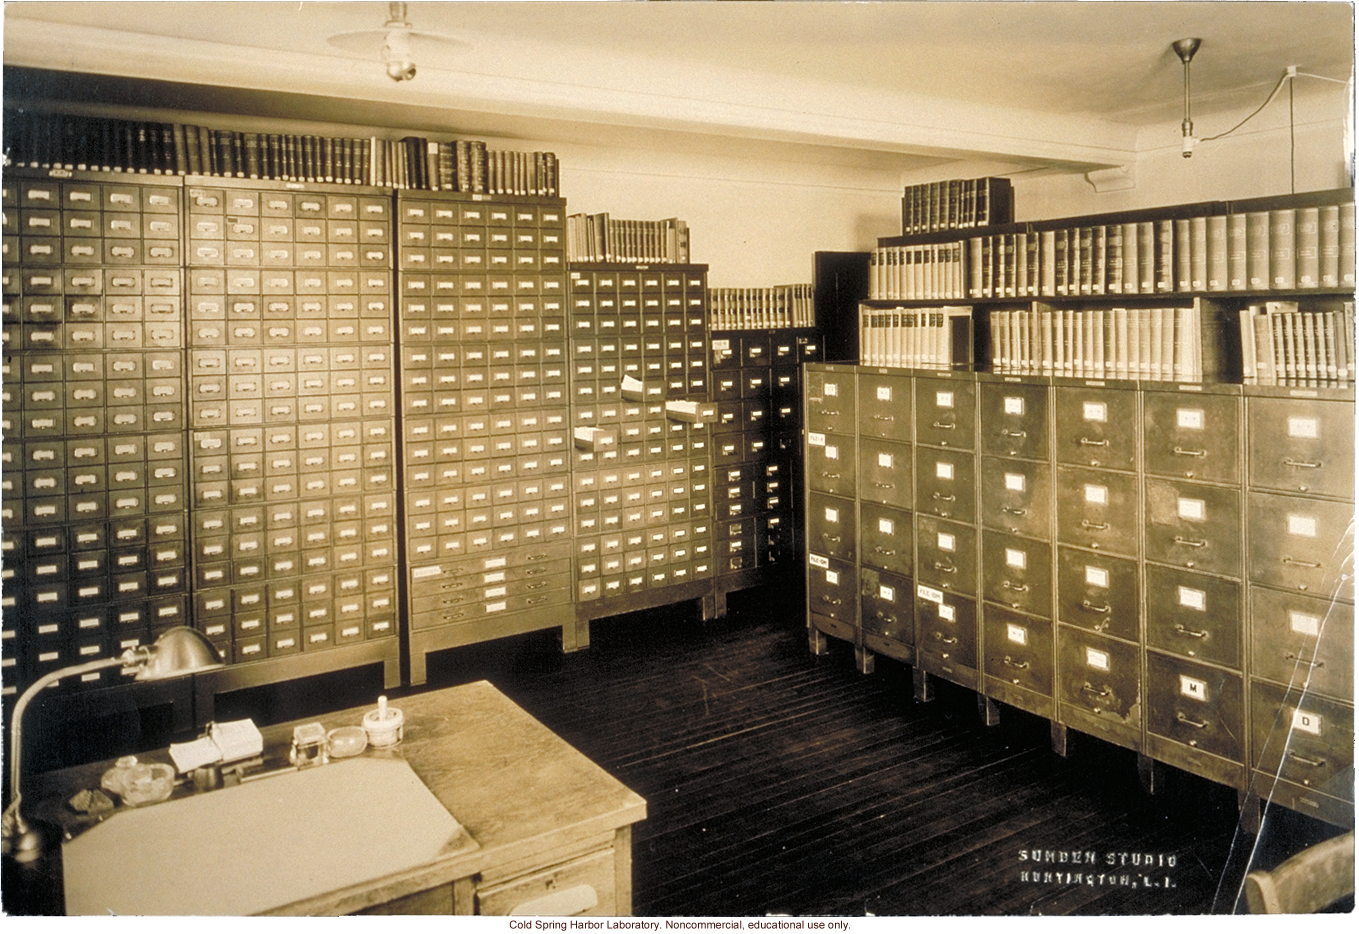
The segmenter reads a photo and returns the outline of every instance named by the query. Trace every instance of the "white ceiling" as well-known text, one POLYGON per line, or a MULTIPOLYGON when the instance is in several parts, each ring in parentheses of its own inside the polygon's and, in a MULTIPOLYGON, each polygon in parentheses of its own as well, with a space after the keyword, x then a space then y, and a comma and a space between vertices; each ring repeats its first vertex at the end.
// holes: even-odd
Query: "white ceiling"
MULTIPOLYGON (((417 42, 417 78, 398 84, 386 78, 376 52, 349 52, 327 41, 338 32, 381 29, 388 3, 11 2, 5 5, 5 64, 174 82, 158 105, 186 109, 259 110, 259 95, 197 94, 182 85, 286 93, 278 110, 333 121, 408 125, 471 134, 613 143, 662 138, 680 147, 737 150, 810 147, 838 158, 908 167, 942 159, 987 159, 1016 165, 1081 167, 1124 163, 1149 143, 1139 128, 1179 123, 1182 107, 1182 68, 1169 43, 1194 35, 1204 40, 1192 67, 1194 118, 1202 133, 1261 103, 1287 66, 1346 81, 1353 75, 1353 6, 1341 2, 674 2, 410 2, 409 18, 418 31, 455 37, 457 43, 417 42)), ((1317 97, 1341 120, 1351 108, 1338 85, 1302 78, 1296 94, 1317 97)))

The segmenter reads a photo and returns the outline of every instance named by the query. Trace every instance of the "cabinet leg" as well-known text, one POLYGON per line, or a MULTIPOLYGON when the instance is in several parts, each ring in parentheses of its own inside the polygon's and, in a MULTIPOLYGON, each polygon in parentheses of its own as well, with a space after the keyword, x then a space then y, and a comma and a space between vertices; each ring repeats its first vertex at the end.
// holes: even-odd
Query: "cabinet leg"
POLYGON ((410 684, 415 685, 424 684, 427 679, 426 654, 421 648, 411 645, 409 657, 409 670, 410 684))
POLYGON ((1054 753, 1064 758, 1068 755, 1068 735, 1066 725, 1062 724, 1055 720, 1050 720, 1050 728, 1051 746, 1054 753))
POLYGON ((722 591, 717 591, 712 595, 711 602, 711 615, 708 619, 725 619, 728 613, 727 602, 727 593, 722 591))
POLYGON ((808 626, 808 637, 810 650, 813 655, 818 656, 825 656, 829 654, 829 648, 826 635, 813 626, 808 626))
POLYGON ((1239 824, 1243 830, 1252 835, 1258 835, 1261 827, 1262 811, 1262 803, 1260 797, 1252 790, 1238 790, 1239 824))
POLYGON ((917 667, 912 672, 915 698, 918 702, 925 703, 933 701, 935 697, 935 691, 928 674, 917 667))
POLYGON ((984 725, 988 727, 993 727, 1000 724, 1000 706, 996 701, 982 694, 977 694, 978 711, 984 725))
POLYGON ((875 667, 875 654, 869 650, 861 647, 856 647, 855 652, 856 667, 861 674, 870 675, 874 673, 875 667))
POLYGON ((1165 780, 1164 766, 1150 757, 1143 754, 1137 754, 1137 768, 1139 780, 1145 793, 1149 795, 1155 795, 1161 790, 1165 780))
POLYGON ((398 656, 394 655, 384 661, 384 688, 389 690, 401 685, 400 661, 398 656))

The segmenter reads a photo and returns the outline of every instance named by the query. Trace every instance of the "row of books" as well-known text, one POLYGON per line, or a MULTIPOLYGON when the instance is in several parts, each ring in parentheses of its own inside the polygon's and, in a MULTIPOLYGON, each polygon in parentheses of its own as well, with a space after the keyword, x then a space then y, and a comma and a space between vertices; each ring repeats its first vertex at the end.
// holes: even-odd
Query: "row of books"
POLYGON ((970 362, 971 347, 970 328, 972 310, 970 306, 950 306, 884 309, 860 305, 860 361, 863 365, 925 369, 947 369, 959 362, 970 362), (961 351, 962 361, 956 356, 961 351))
POLYGON ((1354 334, 1355 328, 1354 303, 1346 300, 1339 308, 1300 310, 1296 301, 1274 301, 1241 309, 1239 318, 1244 381, 1266 385, 1346 386, 1355 377, 1354 334))
POLYGON ((371 185, 383 187, 556 197, 560 183, 555 153, 491 150, 479 140, 439 142, 412 135, 401 139, 336 137, 281 133, 261 133, 214 129, 190 124, 148 122, 7 110, 4 115, 4 149, 9 165, 44 169, 105 171, 157 175, 193 175, 285 181, 371 185))
POLYGON ((814 291, 812 284, 791 284, 768 287, 746 288, 709 288, 708 293, 709 312, 712 331, 815 327, 814 291))
POLYGON ((677 217, 654 221, 614 219, 608 213, 590 214, 569 214, 567 221, 568 262, 585 263, 615 262, 644 264, 657 263, 688 263, 690 254, 688 224, 677 217))
POLYGON ((912 246, 879 246, 869 256, 869 298, 885 300, 941 300, 967 297, 963 263, 964 242, 957 242, 912 246))
POLYGON ((902 203, 903 235, 1011 223, 1013 219, 1013 188, 1009 179, 1002 177, 986 177, 974 179, 954 179, 909 186, 905 189, 902 203))
POLYGON ((1059 376, 1095 379, 1128 379, 1193 382, 1204 379, 1204 367, 1200 311, 1197 307, 1121 308, 1082 310, 1040 308, 1011 311, 994 311, 990 314, 992 369, 996 373, 1059 376))
POLYGON ((990 298, 1314 289, 1355 289, 1355 221, 1354 202, 1336 205, 1071 228, 969 238, 967 297, 990 298))

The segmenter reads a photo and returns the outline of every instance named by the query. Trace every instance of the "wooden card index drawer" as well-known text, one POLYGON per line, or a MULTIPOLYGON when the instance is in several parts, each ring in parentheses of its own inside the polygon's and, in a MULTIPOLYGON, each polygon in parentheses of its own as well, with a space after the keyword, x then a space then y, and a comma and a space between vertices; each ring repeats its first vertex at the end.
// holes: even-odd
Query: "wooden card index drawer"
POLYGON ((1242 518, 1240 493, 1236 489, 1149 478, 1146 482, 1145 545, 1148 560, 1236 577, 1241 575, 1242 518))
POLYGON ((1131 470, 1136 466, 1137 436, 1137 393, 1123 390, 1069 387, 1057 387, 1056 392, 1056 414, 1055 419, 1056 455, 1059 463, 1120 470, 1131 470))
POLYGON ((1145 468, 1149 474, 1210 482, 1234 484, 1241 480, 1241 400, 1236 394, 1225 391, 1235 387, 1220 387, 1224 391, 1191 395, 1168 392, 1146 392, 1143 397, 1143 439, 1145 468))
POLYGON ((860 507, 859 531, 860 535, 860 546, 859 551, 861 564, 909 577, 912 573, 914 540, 912 514, 906 511, 871 503, 862 503, 860 507))
POLYGON ((1047 460, 1049 442, 1048 389, 1045 385, 1022 384, 1016 382, 986 382, 981 384, 981 451, 986 454, 1029 459, 1047 460))
POLYGON ((1248 401, 1249 435, 1249 484, 1253 488, 1353 500, 1355 467, 1353 438, 1354 404, 1344 402, 1252 397, 1248 401))
POLYGON ((858 382, 859 436, 909 443, 912 439, 912 417, 913 411, 911 377, 902 375, 877 373, 867 368, 859 370, 858 382))
POLYGON ((915 389, 916 439, 918 443, 970 451, 975 448, 976 412, 976 383, 968 379, 917 378, 915 389))
POLYGON ((1252 580, 1293 591, 1332 597, 1353 603, 1353 510, 1326 501, 1252 492, 1247 498, 1247 521, 1250 540, 1249 575, 1252 580))
POLYGON ((1052 535, 1051 468, 1048 464, 985 456, 981 457, 981 488, 980 521, 984 526, 1031 537, 1049 539, 1052 535))
POLYGON ((1348 701, 1353 699, 1353 606, 1344 603, 1252 585, 1250 589, 1251 649, 1251 669, 1254 677, 1348 701))

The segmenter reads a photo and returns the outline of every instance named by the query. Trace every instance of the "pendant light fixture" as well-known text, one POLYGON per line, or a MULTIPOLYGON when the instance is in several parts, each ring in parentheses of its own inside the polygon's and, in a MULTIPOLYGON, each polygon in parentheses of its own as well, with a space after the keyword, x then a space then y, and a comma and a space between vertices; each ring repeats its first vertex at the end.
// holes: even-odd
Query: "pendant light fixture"
POLYGON ((1190 159, 1196 141, 1193 135, 1193 125, 1191 117, 1191 96, 1190 63, 1202 43, 1200 38, 1186 38, 1172 42, 1172 48, 1183 63, 1184 115, 1182 126, 1182 156, 1190 159))

